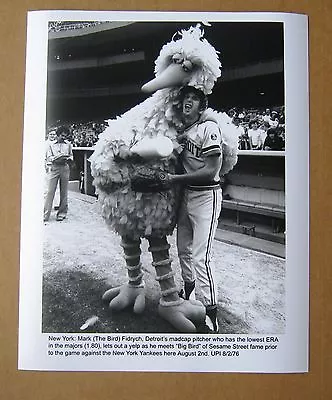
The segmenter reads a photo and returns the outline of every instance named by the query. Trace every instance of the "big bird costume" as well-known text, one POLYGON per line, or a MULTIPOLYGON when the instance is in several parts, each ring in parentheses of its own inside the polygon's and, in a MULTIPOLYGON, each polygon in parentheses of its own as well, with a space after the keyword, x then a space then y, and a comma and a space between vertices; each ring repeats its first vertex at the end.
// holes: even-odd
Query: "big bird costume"
MULTIPOLYGON (((170 42, 163 46, 155 63, 155 78, 141 87, 144 92, 153 94, 143 102, 113 120, 109 120, 109 126, 100 136, 90 160, 92 173, 104 219, 110 228, 120 235, 127 269, 128 281, 124 285, 107 290, 102 297, 108 302, 110 309, 119 311, 127 307, 132 307, 135 313, 143 313, 145 305, 145 294, 142 265, 140 259, 142 238, 149 240, 149 251, 151 252, 157 280, 161 290, 161 296, 158 308, 159 314, 180 332, 196 332, 196 327, 205 321, 205 309, 199 301, 181 299, 176 283, 169 253, 169 246, 167 236, 172 234, 176 224, 176 216, 179 197, 177 188, 168 187, 158 191, 141 190, 133 185, 134 176, 142 169, 156 170, 162 179, 163 172, 175 173, 176 163, 174 157, 157 152, 139 157, 135 155, 134 149, 144 144, 166 138, 172 142, 174 149, 178 146, 178 131, 182 126, 177 112, 179 92, 183 86, 189 85, 201 90, 206 95, 210 94, 216 81, 221 75, 221 66, 217 51, 204 37, 204 32, 200 25, 176 33, 170 42)), ((221 173, 224 174, 231 170, 237 161, 237 138, 227 135, 223 114, 207 108, 202 117, 217 122, 222 134, 223 163, 221 173)))

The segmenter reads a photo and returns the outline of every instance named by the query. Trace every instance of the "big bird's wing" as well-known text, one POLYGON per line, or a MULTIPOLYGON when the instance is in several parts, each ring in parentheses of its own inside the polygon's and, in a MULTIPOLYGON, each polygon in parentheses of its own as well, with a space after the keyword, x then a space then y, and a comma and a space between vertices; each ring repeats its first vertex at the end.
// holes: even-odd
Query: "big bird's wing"
POLYGON ((238 158, 238 137, 234 133, 227 121, 225 112, 218 112, 210 108, 206 109, 202 115, 202 119, 207 120, 213 121, 217 123, 221 133, 222 143, 222 152, 223 160, 220 175, 225 175, 233 169, 237 162, 238 158))

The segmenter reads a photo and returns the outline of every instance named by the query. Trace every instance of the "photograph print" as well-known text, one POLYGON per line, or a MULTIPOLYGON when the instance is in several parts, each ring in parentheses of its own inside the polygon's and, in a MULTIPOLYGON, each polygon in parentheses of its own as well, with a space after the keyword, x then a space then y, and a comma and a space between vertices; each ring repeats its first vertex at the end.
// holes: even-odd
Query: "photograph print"
POLYGON ((284 47, 284 22, 160 21, 61 21, 48 22, 46 111, 44 168, 41 174, 44 184, 42 287, 42 333, 49 333, 244 334, 280 335, 286 332, 286 208, 285 163, 287 134, 285 95, 284 47))

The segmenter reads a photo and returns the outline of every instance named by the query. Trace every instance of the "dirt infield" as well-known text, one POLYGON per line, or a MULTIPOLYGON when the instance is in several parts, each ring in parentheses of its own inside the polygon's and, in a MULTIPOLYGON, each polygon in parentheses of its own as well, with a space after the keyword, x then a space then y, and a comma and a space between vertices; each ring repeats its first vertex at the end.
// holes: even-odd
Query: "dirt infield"
MULTIPOLYGON (((147 305, 143 314, 138 316, 127 310, 117 313, 111 313, 100 298, 106 289, 126 282, 126 271, 119 237, 108 230, 100 216, 99 207, 95 199, 75 192, 69 192, 69 210, 67 219, 61 222, 55 221, 55 212, 44 228, 43 291, 43 332, 79 332, 82 324, 90 317, 97 316, 99 320, 86 332, 171 333, 175 330, 157 315, 157 307, 160 294, 146 241, 142 242, 142 262, 145 274, 147 305)), ((214 241, 213 261, 216 267, 219 293, 218 301, 219 319, 222 333, 247 334, 279 334, 285 331, 285 260, 236 246, 214 241)), ((170 239, 173 262, 177 280, 180 285, 180 275, 175 244, 174 234, 170 239)))

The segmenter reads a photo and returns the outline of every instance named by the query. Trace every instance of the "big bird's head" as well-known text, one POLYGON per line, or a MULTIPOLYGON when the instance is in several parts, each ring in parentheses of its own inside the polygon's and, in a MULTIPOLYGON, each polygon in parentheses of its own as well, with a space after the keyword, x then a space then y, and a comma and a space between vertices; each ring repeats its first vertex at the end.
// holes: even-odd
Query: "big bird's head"
POLYGON ((155 62, 155 78, 142 86, 142 91, 149 93, 155 92, 160 89, 188 85, 192 86, 203 91, 206 95, 210 94, 216 81, 221 76, 221 65, 218 57, 218 53, 214 48, 207 40, 203 38, 204 32, 199 24, 194 27, 176 33, 170 42, 163 46, 158 57, 155 62))

